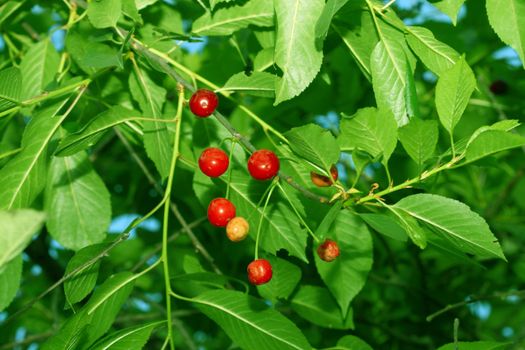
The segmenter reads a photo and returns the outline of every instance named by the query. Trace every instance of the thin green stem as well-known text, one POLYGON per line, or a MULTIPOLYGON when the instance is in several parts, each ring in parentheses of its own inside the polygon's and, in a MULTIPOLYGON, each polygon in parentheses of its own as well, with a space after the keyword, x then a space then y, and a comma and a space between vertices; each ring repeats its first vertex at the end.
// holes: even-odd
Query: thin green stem
POLYGON ((173 338, 172 322, 171 315, 171 289, 168 259, 168 231, 170 207, 170 200, 173 182, 176 164, 179 154, 182 114, 184 98, 184 90, 182 86, 178 86, 179 90, 178 102, 176 118, 177 121, 175 133, 175 138, 173 147, 172 156, 165 194, 164 213, 163 217, 162 246, 162 253, 161 258, 164 264, 164 277, 166 301, 167 319, 168 335, 171 350, 175 349, 173 338))
POLYGON ((454 141, 452 132, 450 132, 450 139, 452 155, 452 158, 455 158, 456 157, 456 153, 454 141))
POLYGON ((11 156, 18 153, 22 150, 22 148, 19 148, 5 152, 1 154, 0 155, 0 160, 7 157, 11 156))
POLYGON ((302 216, 297 209, 285 190, 283 186, 279 183, 277 185, 292 208, 297 217, 302 224, 306 229, 308 233, 312 236, 316 243, 320 243, 320 240, 310 228, 308 224, 305 221, 302 216))
POLYGON ((463 159, 463 155, 453 158, 448 162, 431 170, 423 172, 422 174, 418 176, 408 180, 398 185, 390 187, 384 190, 374 194, 372 193, 366 196, 359 199, 355 204, 361 204, 373 200, 380 198, 385 195, 404 189, 408 188, 412 185, 432 176, 442 171, 450 169, 459 161, 463 159))
POLYGON ((234 151, 236 143, 235 139, 232 139, 231 144, 232 142, 229 158, 229 167, 228 174, 227 187, 225 199, 229 199, 230 188, 232 173, 233 169, 233 165, 232 164, 234 151))
POLYGON ((278 179, 274 179, 273 183, 270 186, 270 188, 260 217, 256 236, 255 251, 255 260, 259 259, 258 258, 258 250, 260 238, 260 234, 261 232, 263 219, 266 211, 266 209, 272 194, 275 188, 278 183, 278 179))

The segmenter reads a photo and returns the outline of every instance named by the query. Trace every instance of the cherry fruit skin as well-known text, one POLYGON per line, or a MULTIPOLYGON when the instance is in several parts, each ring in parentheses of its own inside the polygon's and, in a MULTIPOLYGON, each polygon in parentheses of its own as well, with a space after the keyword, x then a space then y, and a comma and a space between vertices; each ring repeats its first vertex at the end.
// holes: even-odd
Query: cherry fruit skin
POLYGON ((335 260, 340 254, 340 250, 338 246, 337 242, 334 241, 329 239, 326 239, 322 244, 318 246, 317 251, 319 257, 323 260, 327 262, 330 262, 335 260))
POLYGON ((489 88, 490 88, 490 91, 495 95, 505 95, 508 91, 509 87, 507 83, 505 81, 501 80, 497 80, 493 82, 492 82, 489 88))
POLYGON ((272 277, 272 267, 269 261, 265 259, 258 259, 253 261, 248 265, 247 270, 248 274, 248 278, 251 284, 255 285, 259 285, 264 284, 270 281, 272 277))
POLYGON ((338 171, 336 166, 332 165, 330 169, 330 173, 333 180, 333 181, 329 179, 329 177, 313 172, 310 173, 311 177, 311 180, 313 184, 319 187, 327 187, 332 185, 338 178, 338 171))
POLYGON ((225 173, 228 168, 229 164, 229 160, 228 156, 225 152, 217 148, 211 147, 205 149, 201 154, 198 161, 199 167, 202 172, 206 175, 210 177, 218 177, 225 173))
POLYGON ((189 103, 190 109, 194 115, 203 118, 207 117, 213 114, 218 105, 218 98, 216 94, 212 91, 205 89, 198 89, 191 97, 189 103))
POLYGON ((226 232, 228 239, 234 242, 242 241, 248 235, 249 229, 249 223, 242 217, 235 217, 229 221, 226 227, 226 232))
POLYGON ((208 207, 207 214, 208 219, 211 224, 218 227, 225 227, 231 219, 233 219, 236 215, 236 209, 232 202, 225 198, 216 198, 211 201, 208 207))
POLYGON ((278 158, 275 153, 269 150, 262 149, 254 152, 250 157, 248 161, 248 170, 250 174, 254 179, 259 180, 268 180, 276 176, 279 171, 280 166, 280 162, 278 158))

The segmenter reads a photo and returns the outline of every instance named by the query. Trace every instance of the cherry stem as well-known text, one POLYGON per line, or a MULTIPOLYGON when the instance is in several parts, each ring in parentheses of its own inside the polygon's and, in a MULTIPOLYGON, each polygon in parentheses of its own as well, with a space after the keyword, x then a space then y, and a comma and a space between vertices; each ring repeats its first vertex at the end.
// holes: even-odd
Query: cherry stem
POLYGON ((297 209, 290 198, 289 197, 283 186, 279 183, 277 185, 292 208, 294 212, 302 224, 306 229, 308 233, 312 236, 316 243, 320 243, 321 241, 320 240, 314 233, 310 228, 308 224, 305 221, 302 216, 297 209))
POLYGON ((258 226, 256 237, 255 250, 255 260, 259 259, 258 258, 258 249, 260 237, 260 233, 262 228, 262 224, 266 209, 272 194, 275 188, 278 183, 278 178, 274 179, 272 184, 270 185, 267 197, 264 205, 262 211, 259 221, 258 226))
POLYGON ((232 164, 234 151, 236 143, 236 141, 237 140, 233 139, 231 141, 231 148, 229 158, 229 165, 228 176, 226 193, 225 199, 229 199, 230 187, 232 174, 233 168, 232 164))

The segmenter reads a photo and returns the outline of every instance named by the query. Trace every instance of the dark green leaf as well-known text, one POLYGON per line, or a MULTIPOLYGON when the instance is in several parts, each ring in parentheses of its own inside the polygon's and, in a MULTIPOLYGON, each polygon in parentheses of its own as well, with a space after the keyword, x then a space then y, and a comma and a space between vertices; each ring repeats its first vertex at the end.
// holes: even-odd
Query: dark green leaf
POLYGON ((322 327, 334 329, 354 329, 353 318, 353 312, 346 313, 346 318, 342 318, 341 313, 335 300, 327 289, 315 286, 303 285, 290 301, 292 309, 305 319, 312 323, 322 327))

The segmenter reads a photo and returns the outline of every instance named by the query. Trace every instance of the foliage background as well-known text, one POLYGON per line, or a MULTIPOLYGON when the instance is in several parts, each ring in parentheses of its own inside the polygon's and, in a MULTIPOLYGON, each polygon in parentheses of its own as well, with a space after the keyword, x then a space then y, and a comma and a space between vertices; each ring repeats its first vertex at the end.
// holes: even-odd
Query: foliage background
MULTIPOLYGON (((364 223, 352 217, 340 217, 330 232, 351 249, 373 249, 373 266, 363 279, 363 290, 344 273, 326 284, 356 290, 347 319, 342 319, 338 304, 346 297, 333 298, 319 274, 310 239, 300 227, 303 254, 288 255, 277 242, 267 237, 263 249, 281 258, 274 261, 275 284, 266 289, 250 287, 250 294, 260 298, 294 322, 314 348, 332 348, 344 335, 354 334, 375 348, 404 349, 434 349, 457 338, 462 341, 487 341, 464 348, 523 348, 525 338, 523 293, 525 278, 524 237, 525 159, 522 146, 453 170, 440 172, 429 180, 385 196, 390 205, 410 195, 426 192, 460 200, 485 218, 501 245, 507 261, 483 258, 469 259, 429 246, 424 251, 408 240, 399 241, 370 229, 372 242, 366 242, 364 223), (428 321, 426 317, 454 302, 460 305, 428 321)), ((131 114, 170 119, 177 111, 177 83, 149 56, 106 23, 117 22, 149 47, 165 53, 179 65, 171 68, 191 84, 200 76, 222 88, 235 73, 263 70, 278 77, 284 74, 282 62, 274 61, 275 29, 273 20, 244 24, 215 33, 195 29, 207 21, 203 7, 215 6, 214 13, 248 3, 256 4, 251 11, 260 14, 271 1, 161 1, 120 1, 116 10, 90 13, 83 1, 4 1, 0 8, 0 67, 20 67, 24 84, 16 88, 15 78, 2 74, 2 97, 19 88, 20 102, 42 95, 40 102, 12 106, 2 100, 2 111, 17 108, 0 117, 1 208, 10 192, 9 163, 38 137, 21 139, 30 119, 58 101, 40 93, 75 85, 68 93, 79 91, 82 79, 91 79, 88 87, 48 144, 50 157, 61 141, 114 105, 128 110, 113 110, 105 117, 126 118, 131 114), (145 75, 150 96, 144 91, 139 72, 145 75)), ((49 217, 61 175, 60 157, 56 157, 40 177, 45 191, 28 191, 31 201, 22 206, 48 212, 48 222, 25 248, 20 289, 11 304, 7 299, 16 278, 2 273, 0 296, 9 306, 0 315, 0 349, 45 348, 61 334, 74 317, 68 301, 86 286, 69 292, 57 287, 40 299, 39 295, 62 277, 76 250, 92 244, 117 240, 118 244, 98 263, 98 286, 112 274, 142 271, 160 256, 163 217, 160 211, 131 231, 130 239, 119 238, 132 219, 148 213, 161 199, 168 165, 154 156, 162 152, 148 148, 148 131, 160 125, 167 138, 175 132, 175 124, 125 123, 71 151, 71 160, 82 177, 93 191, 84 192, 80 184, 72 192, 83 196, 83 215, 91 222, 83 230, 70 230, 78 227, 78 216, 55 212, 54 220, 49 217), (38 298, 30 310, 23 307, 38 298)), ((311 67, 312 81, 293 93, 294 87, 274 91, 272 78, 266 76, 230 100, 221 96, 219 111, 258 148, 276 148, 282 134, 293 139, 293 128, 315 123, 339 136, 341 115, 352 116, 361 108, 375 106, 380 84, 363 72, 349 42, 368 53, 375 29, 358 20, 351 4, 342 9, 325 38, 322 55, 295 52, 290 66, 311 67)), ((184 109, 180 148, 183 160, 177 166, 172 195, 174 214, 170 219, 169 267, 174 290, 191 298, 211 288, 208 283, 244 290, 245 267, 253 258, 254 240, 233 244, 204 220, 207 201, 215 195, 224 195, 224 182, 206 180, 193 166, 201 150, 230 135, 215 119, 197 120, 184 109)), ((408 25, 423 26, 458 53, 464 53, 478 84, 454 132, 454 141, 468 138, 477 128, 507 119, 524 120, 525 73, 518 54, 500 40, 488 21, 485 1, 398 1, 389 8, 408 25), (490 92, 489 85, 498 79, 508 83, 508 91, 499 97, 490 92), (450 20, 459 8, 456 25, 450 20)), ((133 290, 119 289, 122 307, 99 316, 113 321, 110 332, 166 319, 163 269, 157 269, 136 279, 133 290)), ((232 349, 237 347, 223 330, 227 320, 214 322, 199 312, 198 304, 174 299, 172 312, 174 346, 186 349, 232 349)), ((355 186, 366 194, 375 182, 381 191, 388 187, 388 175, 397 185, 440 162, 436 155, 445 154, 451 145, 446 130, 440 126, 439 140, 427 163, 417 166, 399 142, 390 157, 387 175, 380 158, 368 165, 355 186)), ((419 61, 412 76, 421 120, 439 120, 434 101, 437 76, 419 61)), ((240 203, 244 193, 256 204, 266 186, 248 181, 244 166, 247 154, 236 147, 233 181, 237 190, 231 196, 246 217, 251 208, 240 203)), ((330 209, 287 187, 287 192, 311 228, 316 229, 330 209)), ((279 144, 280 155, 297 160, 283 162, 286 171, 306 187, 320 195, 331 196, 335 190, 311 188, 305 161, 279 144)), ((356 178, 356 153, 344 152, 337 164, 343 184, 349 189, 356 178)), ((147 348, 160 349, 167 334, 165 324, 153 324, 147 348)), ((524 9, 520 0, 499 1, 500 17, 506 17, 510 2, 524 9)), ((286 214, 294 215, 282 193, 273 198, 274 207, 287 206, 286 214)), ((325 5, 317 0, 318 8, 311 6, 301 15, 316 17, 325 5)), ((525 24, 517 22, 515 36, 525 43, 525 24)), ((275 1, 286 14, 292 2, 275 1)), ((514 131, 523 136, 524 128, 519 125, 514 131)), ((341 343, 339 348, 359 348, 341 343)), ((72 307, 78 311, 85 301, 72 307)))

